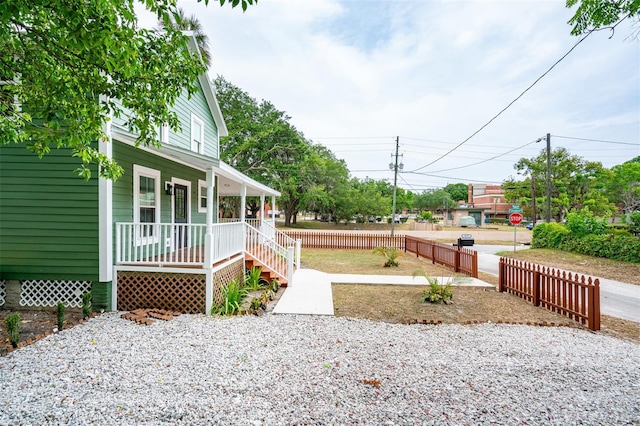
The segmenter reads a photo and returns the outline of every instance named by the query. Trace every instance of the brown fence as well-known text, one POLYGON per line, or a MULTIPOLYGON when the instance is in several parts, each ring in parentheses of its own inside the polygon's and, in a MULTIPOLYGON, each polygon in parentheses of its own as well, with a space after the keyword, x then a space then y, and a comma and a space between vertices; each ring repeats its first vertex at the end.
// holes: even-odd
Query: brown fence
POLYGON ((474 278, 478 278, 478 261, 477 252, 473 250, 433 241, 409 236, 405 236, 405 251, 413 253, 420 257, 431 259, 433 263, 441 264, 451 268, 456 272, 463 273, 474 278))
POLYGON ((290 237, 294 239, 300 239, 302 247, 307 248, 340 249, 372 249, 376 247, 394 247, 401 250, 405 249, 405 239, 404 235, 367 234, 363 233, 345 233, 309 232, 286 231, 285 233, 290 237))
POLYGON ((553 312, 559 313, 583 324, 587 324, 590 330, 600 330, 600 291, 598 279, 584 276, 507 258, 501 258, 499 264, 499 282, 498 291, 511 293, 531 302, 535 306, 541 306, 553 312))

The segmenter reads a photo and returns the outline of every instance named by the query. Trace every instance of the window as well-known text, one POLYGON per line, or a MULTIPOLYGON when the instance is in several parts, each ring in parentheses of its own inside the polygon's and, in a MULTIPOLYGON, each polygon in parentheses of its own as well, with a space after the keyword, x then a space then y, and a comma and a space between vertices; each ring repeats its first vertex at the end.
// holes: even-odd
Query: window
POLYGON ((192 114, 191 119, 191 147, 192 151, 202 154, 204 154, 204 124, 199 118, 192 114))
POLYGON ((141 224, 136 233, 136 240, 138 245, 157 242, 157 227, 151 225, 160 224, 160 171, 147 168, 142 166, 134 165, 134 187, 133 191, 134 201, 134 223, 141 224))
POLYGON ((198 212, 201 213, 206 213, 207 207, 207 190, 206 181, 200 180, 198 180, 198 185, 199 189, 198 196, 198 212))

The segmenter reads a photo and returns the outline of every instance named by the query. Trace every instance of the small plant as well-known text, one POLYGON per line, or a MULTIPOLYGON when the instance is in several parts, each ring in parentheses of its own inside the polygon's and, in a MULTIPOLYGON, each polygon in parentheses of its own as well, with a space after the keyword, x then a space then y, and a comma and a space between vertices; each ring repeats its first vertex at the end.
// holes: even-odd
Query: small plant
POLYGON ((83 293, 82 296, 82 310, 83 318, 86 318, 90 316, 92 309, 92 302, 91 304, 92 295, 90 291, 89 292, 83 293))
POLYGON ((263 289, 268 284, 265 279, 261 277, 262 270, 261 267, 253 266, 244 277, 244 281, 245 287, 250 291, 255 291, 263 289))
POLYGON ((271 283, 270 286, 272 292, 277 293, 280 287, 280 284, 278 280, 274 278, 271 283))
POLYGON ((266 310, 268 303, 273 300, 273 292, 269 289, 267 289, 261 294, 260 299, 262 307, 266 310))
POLYGON ((251 301, 250 308, 251 310, 255 310, 254 311, 259 309, 262 308, 261 300, 258 298, 253 298, 251 301))
POLYGON ((443 285, 438 283, 438 279, 435 277, 430 277, 422 270, 418 270, 413 273, 413 277, 420 276, 424 276, 429 283, 429 287, 423 291, 421 297, 422 301, 436 304, 451 304, 453 297, 453 290, 450 281, 443 285))
POLYGON ((4 320, 7 330, 9 336, 9 340, 13 348, 17 347, 20 340, 19 326, 20 318, 19 313, 15 313, 7 316, 4 320))
POLYGON ((241 286, 239 280, 235 279, 229 282, 227 286, 223 286, 222 291, 222 302, 212 305, 211 312, 212 315, 227 315, 229 316, 241 310, 240 306, 247 293, 247 290, 241 286))
POLYGON ((389 267, 393 266, 398 267, 400 263, 395 260, 403 254, 400 250, 394 247, 377 247, 373 249, 373 253, 378 254, 382 254, 386 260, 383 267, 389 267))
POLYGON ((65 307, 65 306, 63 302, 59 302, 56 306, 57 310, 57 324, 58 330, 62 330, 64 325, 65 307))

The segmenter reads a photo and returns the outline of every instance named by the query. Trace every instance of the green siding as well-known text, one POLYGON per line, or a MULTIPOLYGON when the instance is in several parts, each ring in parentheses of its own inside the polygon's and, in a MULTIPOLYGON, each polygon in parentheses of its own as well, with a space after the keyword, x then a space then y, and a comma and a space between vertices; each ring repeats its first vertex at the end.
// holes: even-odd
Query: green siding
POLYGON ((190 204, 191 208, 191 214, 190 223, 206 223, 206 213, 198 213, 198 179, 206 181, 206 173, 164 158, 152 155, 129 145, 115 141, 113 141, 113 156, 117 163, 125 169, 124 175, 113 184, 113 222, 133 222, 133 168, 134 164, 161 171, 161 197, 160 217, 161 223, 171 223, 171 207, 172 197, 164 193, 164 182, 177 178, 191 182, 190 204))
POLYGON ((41 159, 25 149, 24 145, 1 145, 0 150, 0 279, 22 279, 73 280, 94 281, 98 279, 99 256, 98 251, 98 205, 97 170, 93 169, 93 178, 87 182, 77 176, 73 171, 78 165, 79 160, 71 156, 71 151, 67 149, 54 150, 41 159))
POLYGON ((110 311, 112 308, 111 304, 112 294, 113 289, 112 282, 93 282, 91 287, 92 299, 92 307, 93 311, 98 311, 101 309, 105 309, 105 311, 110 311))
MULTIPOLYGON (((187 150, 191 150, 191 112, 204 122, 205 148, 204 155, 215 158, 219 158, 219 145, 218 130, 200 85, 198 85, 199 89, 189 100, 187 90, 183 90, 180 96, 171 110, 177 114, 179 120, 180 132, 175 132, 170 129, 168 145, 177 146, 187 150)), ((124 124, 127 118, 128 113, 123 113, 121 117, 113 119, 113 125, 117 126, 121 128, 126 128, 124 124)), ((115 102, 120 105, 118 101, 115 102)))

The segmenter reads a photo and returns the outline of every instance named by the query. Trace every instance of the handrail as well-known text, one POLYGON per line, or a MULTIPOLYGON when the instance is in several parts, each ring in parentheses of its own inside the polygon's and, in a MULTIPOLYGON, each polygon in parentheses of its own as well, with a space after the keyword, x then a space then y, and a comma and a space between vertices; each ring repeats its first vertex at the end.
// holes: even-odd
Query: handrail
POLYGON ((245 224, 246 240, 245 238, 246 245, 245 249, 247 253, 271 269, 281 278, 286 280, 291 283, 293 277, 287 272, 292 271, 294 259, 289 257, 289 250, 277 243, 275 239, 270 237, 256 228, 246 223, 245 224))
POLYGON ((261 229, 265 234, 269 235, 273 235, 273 237, 277 243, 284 247, 293 247, 295 250, 294 259, 294 263, 296 267, 300 268, 300 254, 301 240, 297 240, 291 237, 285 233, 277 229, 273 220, 264 220, 261 224, 261 229), (270 232, 265 232, 266 229, 270 232))

